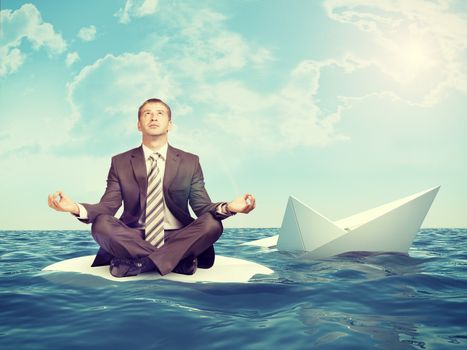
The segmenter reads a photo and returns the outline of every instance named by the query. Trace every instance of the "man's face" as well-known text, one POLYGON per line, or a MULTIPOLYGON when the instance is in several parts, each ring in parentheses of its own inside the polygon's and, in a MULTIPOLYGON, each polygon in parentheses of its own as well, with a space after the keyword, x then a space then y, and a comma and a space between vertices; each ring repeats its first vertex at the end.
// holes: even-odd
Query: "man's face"
POLYGON ((165 134, 171 129, 172 125, 171 121, 169 120, 169 116, 167 108, 163 104, 159 103, 146 103, 142 109, 139 118, 137 126, 139 131, 141 131, 143 135, 152 136, 156 136, 160 135, 165 134))

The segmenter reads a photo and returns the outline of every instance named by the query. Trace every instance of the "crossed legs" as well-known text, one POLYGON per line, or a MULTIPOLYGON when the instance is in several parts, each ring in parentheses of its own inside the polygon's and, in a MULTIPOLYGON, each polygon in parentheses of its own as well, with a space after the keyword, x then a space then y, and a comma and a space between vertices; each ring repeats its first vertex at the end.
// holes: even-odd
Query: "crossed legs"
POLYGON ((159 271, 161 275, 165 275, 173 270, 182 259, 193 259, 200 256, 206 256, 213 261, 206 263, 204 267, 208 267, 212 266, 214 257, 212 246, 221 236, 223 229, 222 223, 218 220, 214 218, 212 214, 208 212, 202 215, 186 227, 176 230, 166 231, 163 246, 159 248, 154 247, 148 242, 144 240, 144 231, 129 227, 121 221, 113 216, 109 215, 98 215, 92 225, 92 236, 99 246, 111 255, 120 258, 143 258, 148 257, 152 261, 159 271))

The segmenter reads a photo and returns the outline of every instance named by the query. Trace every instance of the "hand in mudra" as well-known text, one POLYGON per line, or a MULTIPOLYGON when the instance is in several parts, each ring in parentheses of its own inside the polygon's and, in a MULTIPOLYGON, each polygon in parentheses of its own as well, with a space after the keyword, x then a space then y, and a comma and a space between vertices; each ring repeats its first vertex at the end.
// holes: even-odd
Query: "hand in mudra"
POLYGON ((232 212, 239 213, 243 213, 247 214, 255 208, 255 198, 250 194, 246 194, 242 196, 237 198, 228 204, 227 208, 232 212))
POLYGON ((66 196, 63 192, 59 191, 58 191, 53 194, 48 195, 48 206, 58 211, 66 212, 70 212, 75 214, 79 214, 79 209, 76 203, 70 197, 66 196))

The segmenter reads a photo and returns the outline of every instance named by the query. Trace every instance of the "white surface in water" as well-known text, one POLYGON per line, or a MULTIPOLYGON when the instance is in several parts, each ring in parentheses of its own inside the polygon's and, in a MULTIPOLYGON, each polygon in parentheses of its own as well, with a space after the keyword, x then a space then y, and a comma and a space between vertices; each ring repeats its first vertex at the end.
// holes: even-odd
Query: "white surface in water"
POLYGON ((216 255, 214 266, 209 269, 200 269, 199 267, 194 275, 185 275, 174 273, 170 273, 164 276, 162 276, 156 272, 149 272, 130 277, 118 278, 112 276, 109 271, 109 266, 90 267, 96 255, 90 255, 69 259, 49 265, 41 271, 76 272, 101 277, 112 281, 123 282, 142 280, 153 280, 162 279, 181 282, 194 283, 198 282, 213 283, 247 283, 255 274, 273 274, 272 270, 262 265, 242 259, 227 257, 216 255))
POLYGON ((246 242, 245 242, 240 245, 248 245, 261 247, 266 248, 273 248, 277 246, 277 243, 279 235, 273 235, 275 236, 267 237, 262 239, 246 242))

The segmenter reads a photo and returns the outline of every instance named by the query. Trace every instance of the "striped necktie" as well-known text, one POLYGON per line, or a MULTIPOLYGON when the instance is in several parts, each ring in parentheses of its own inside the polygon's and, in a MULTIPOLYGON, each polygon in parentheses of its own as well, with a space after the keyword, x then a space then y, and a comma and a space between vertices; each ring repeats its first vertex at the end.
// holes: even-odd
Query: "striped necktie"
POLYGON ((157 165, 157 160, 162 156, 158 153, 154 153, 149 157, 152 162, 148 177, 147 197, 146 206, 145 236, 145 240, 152 244, 153 246, 160 247, 164 244, 164 206, 162 186, 162 180, 160 171, 157 165))

